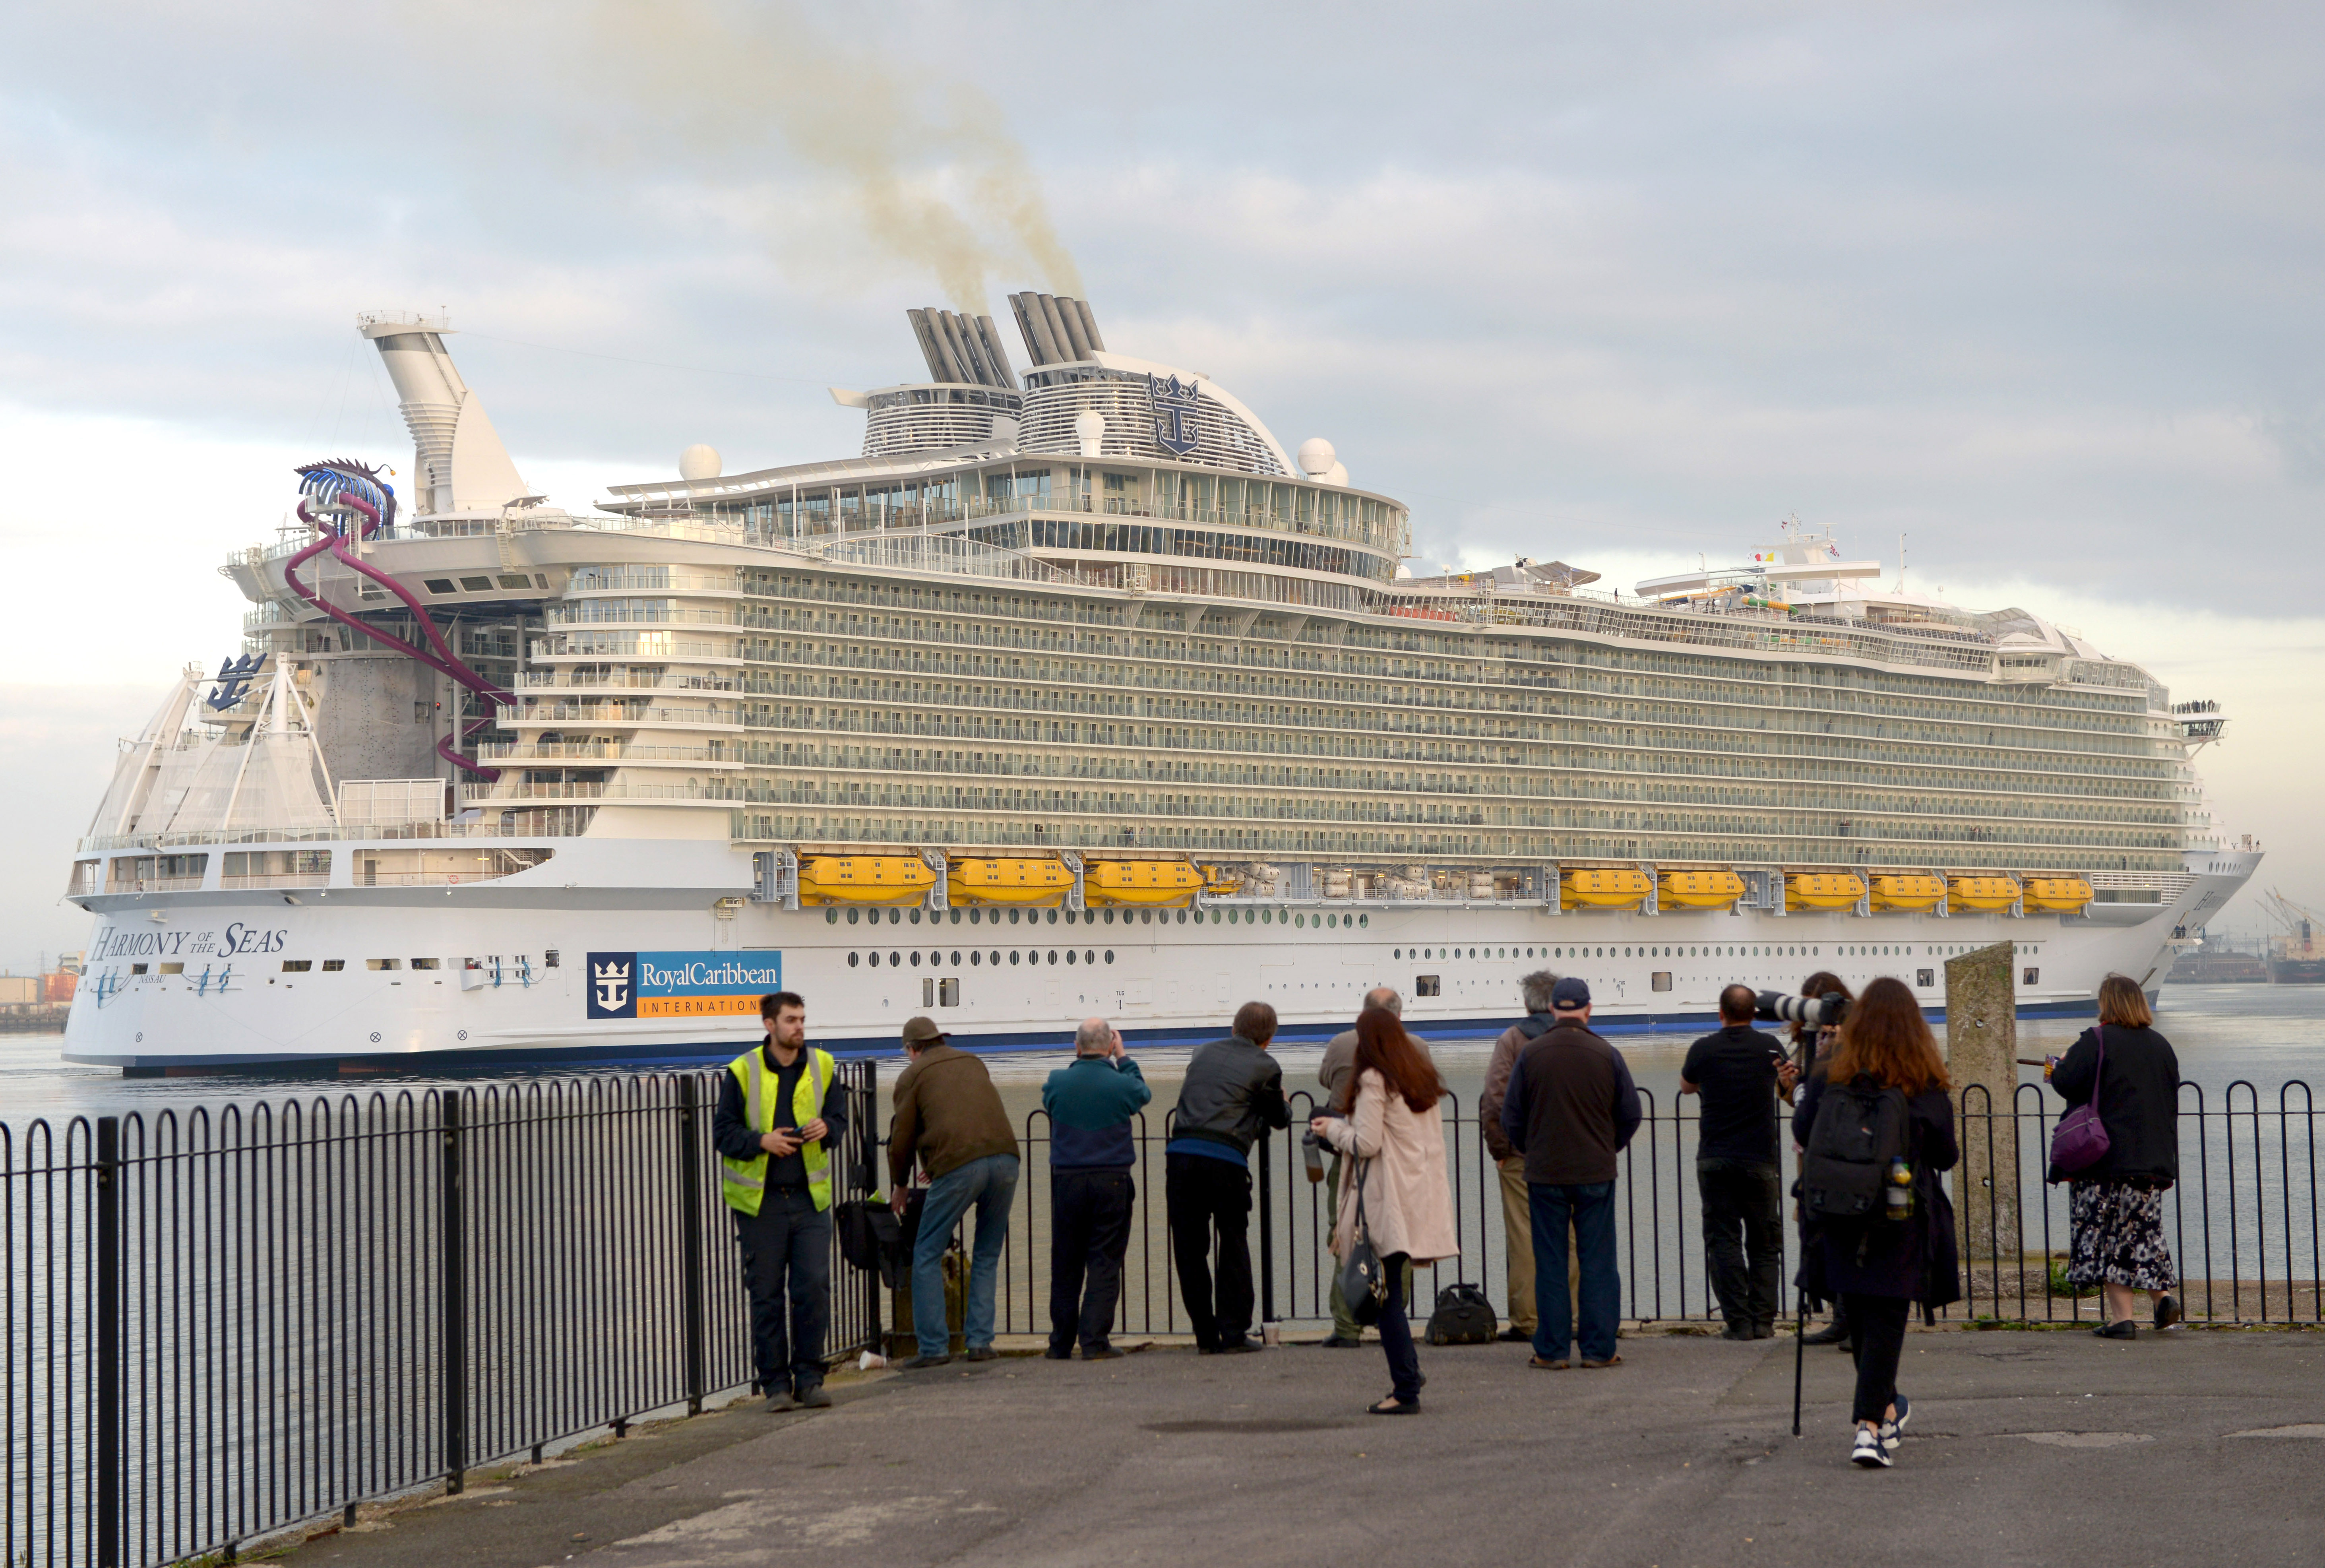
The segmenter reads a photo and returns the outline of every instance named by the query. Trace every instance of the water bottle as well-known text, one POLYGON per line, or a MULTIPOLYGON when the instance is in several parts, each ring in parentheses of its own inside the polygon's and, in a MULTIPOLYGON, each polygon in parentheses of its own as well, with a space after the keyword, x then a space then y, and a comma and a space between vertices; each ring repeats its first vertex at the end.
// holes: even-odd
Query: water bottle
POLYGON ((1307 1177, 1311 1183, 1320 1183, 1325 1178, 1325 1165, 1320 1141, 1313 1130, 1310 1129, 1302 1134, 1303 1157, 1307 1177))
POLYGON ((1913 1174, 1906 1160, 1900 1155, 1892 1161, 1885 1191, 1885 1213, 1889 1220, 1901 1221, 1911 1219, 1915 1211, 1913 1188, 1913 1174))

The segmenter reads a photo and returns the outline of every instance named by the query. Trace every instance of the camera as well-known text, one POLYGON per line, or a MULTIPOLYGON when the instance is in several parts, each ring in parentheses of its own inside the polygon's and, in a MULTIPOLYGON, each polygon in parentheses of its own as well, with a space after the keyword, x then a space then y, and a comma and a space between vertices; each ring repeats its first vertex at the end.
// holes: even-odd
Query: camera
POLYGON ((1829 992, 1819 997, 1808 997, 1778 991, 1757 992, 1755 1018, 1765 1021, 1795 1022, 1811 1028, 1837 1027, 1845 1018, 1849 1000, 1839 992, 1829 992))

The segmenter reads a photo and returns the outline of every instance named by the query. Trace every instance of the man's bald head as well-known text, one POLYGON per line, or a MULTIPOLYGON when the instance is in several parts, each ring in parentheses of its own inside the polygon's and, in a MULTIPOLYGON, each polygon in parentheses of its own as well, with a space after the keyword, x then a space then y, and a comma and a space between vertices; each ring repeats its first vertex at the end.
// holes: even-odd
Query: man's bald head
POLYGON ((1383 985, 1368 991, 1364 997, 1364 1005, 1367 1007, 1376 1007, 1385 1011, 1395 1016, 1401 1017, 1403 999, 1397 991, 1383 985))
POLYGON ((1112 1054, 1115 1035, 1109 1021, 1104 1017, 1093 1016, 1082 1021, 1076 1030, 1074 1044, 1077 1056, 1088 1057, 1101 1057, 1112 1054))

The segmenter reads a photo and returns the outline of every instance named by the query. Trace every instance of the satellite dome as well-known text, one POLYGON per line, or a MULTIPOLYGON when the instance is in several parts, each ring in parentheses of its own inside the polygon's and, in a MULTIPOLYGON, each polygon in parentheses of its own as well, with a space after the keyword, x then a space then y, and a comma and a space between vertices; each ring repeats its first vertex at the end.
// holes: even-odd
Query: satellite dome
POLYGON ((679 471, 681 478, 690 481, 708 480, 719 477, 722 471, 722 460, 718 452, 709 444, 696 443, 684 450, 679 458, 679 471))
POLYGON ((1412 571, 1408 565, 1401 563, 1394 568, 1394 578, 1398 580, 1410 580, 1413 576, 1412 571))
POLYGON ((1085 409, 1075 416, 1073 429, 1079 454, 1084 457, 1098 457, 1106 426, 1105 416, 1095 409, 1085 409))
POLYGON ((1336 460, 1322 474, 1316 476, 1322 484, 1344 487, 1349 485, 1349 476, 1345 465, 1336 460))
POLYGON ((1329 441, 1320 437, 1304 441, 1297 450, 1296 459, 1302 472, 1313 477, 1322 477, 1333 467, 1337 459, 1336 449, 1329 441))

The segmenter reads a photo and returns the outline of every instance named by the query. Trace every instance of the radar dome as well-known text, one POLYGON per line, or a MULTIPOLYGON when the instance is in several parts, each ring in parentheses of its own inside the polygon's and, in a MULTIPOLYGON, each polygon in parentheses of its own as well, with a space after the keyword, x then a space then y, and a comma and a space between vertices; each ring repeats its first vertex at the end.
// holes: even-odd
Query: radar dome
POLYGON ((1095 409, 1085 409, 1075 417, 1073 427, 1079 454, 1085 458, 1099 456, 1106 428, 1105 416, 1095 409))
POLYGON ((1398 580, 1410 580, 1413 576, 1412 571, 1408 565, 1401 563, 1394 568, 1394 578, 1398 580))
POLYGON ((1349 485, 1349 476, 1345 465, 1336 460, 1322 474, 1316 476, 1321 483, 1331 486, 1345 487, 1349 485))
POLYGON ((1333 443, 1323 438, 1311 438, 1301 444, 1297 450, 1296 459, 1301 470, 1311 477, 1322 477, 1334 466, 1338 457, 1333 443))
POLYGON ((720 477, 723 464, 719 453, 709 444, 698 443, 686 448, 678 459, 681 478, 688 481, 708 480, 720 477))

